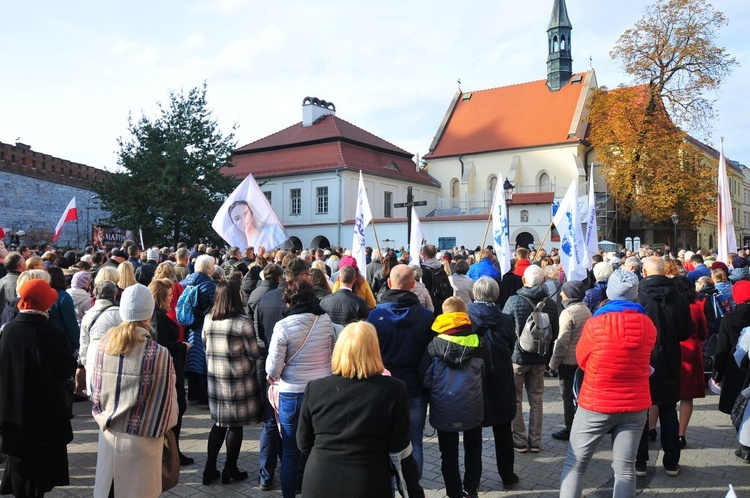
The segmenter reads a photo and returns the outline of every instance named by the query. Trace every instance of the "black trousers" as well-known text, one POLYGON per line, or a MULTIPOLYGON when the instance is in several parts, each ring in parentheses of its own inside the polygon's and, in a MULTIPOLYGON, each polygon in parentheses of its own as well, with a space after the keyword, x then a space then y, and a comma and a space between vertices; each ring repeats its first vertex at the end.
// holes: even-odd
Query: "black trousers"
MULTIPOLYGON (((659 421, 661 429, 660 436, 662 448, 664 452, 663 461, 665 469, 670 470, 675 470, 679 463, 681 450, 679 442, 679 426, 676 408, 676 403, 665 405, 657 405, 659 409, 659 421)), ((636 458, 636 462, 647 462, 649 458, 648 453, 648 447, 649 443, 648 436, 649 430, 648 421, 646 421, 639 445, 636 458)))
POLYGON ((459 464, 459 432, 437 431, 439 447, 441 454, 441 469, 446 488, 447 498, 462 498, 464 489, 475 492, 478 488, 482 471, 482 462, 481 458, 482 448, 482 426, 463 432, 464 448, 464 463, 465 469, 464 473, 463 488, 462 485, 459 464))

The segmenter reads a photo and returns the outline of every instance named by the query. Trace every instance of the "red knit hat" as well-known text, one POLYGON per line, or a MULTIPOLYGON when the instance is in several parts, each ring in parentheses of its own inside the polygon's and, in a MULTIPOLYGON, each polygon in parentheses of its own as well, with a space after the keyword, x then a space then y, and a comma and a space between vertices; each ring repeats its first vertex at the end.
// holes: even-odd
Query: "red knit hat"
POLYGON ((18 306, 18 310, 29 310, 48 311, 55 303, 58 297, 57 291, 51 288, 49 284, 43 280, 39 279, 32 279, 23 284, 19 291, 20 299, 18 306))
POLYGON ((742 304, 750 301, 750 281, 746 280, 741 280, 733 285, 732 292, 732 296, 737 304, 742 304))

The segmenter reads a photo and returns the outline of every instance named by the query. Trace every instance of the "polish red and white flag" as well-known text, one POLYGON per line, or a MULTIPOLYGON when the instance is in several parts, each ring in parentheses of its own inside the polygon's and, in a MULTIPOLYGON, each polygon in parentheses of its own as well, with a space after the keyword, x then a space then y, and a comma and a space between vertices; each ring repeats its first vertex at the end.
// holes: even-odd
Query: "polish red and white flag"
POLYGON ((63 226, 65 222, 71 221, 75 221, 77 217, 76 199, 73 197, 67 206, 61 218, 56 226, 54 235, 53 242, 56 242, 61 232, 63 226))

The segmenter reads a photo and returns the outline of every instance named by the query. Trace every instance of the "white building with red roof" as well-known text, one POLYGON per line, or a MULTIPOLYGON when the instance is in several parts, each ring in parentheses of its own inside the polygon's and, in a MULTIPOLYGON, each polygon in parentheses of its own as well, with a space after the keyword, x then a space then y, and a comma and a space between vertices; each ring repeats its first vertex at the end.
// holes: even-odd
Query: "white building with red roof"
MULTIPOLYGON (((307 96, 303 101, 303 120, 274 134, 238 148, 233 155, 234 168, 226 168, 225 174, 242 179, 252 173, 290 236, 293 245, 298 248, 341 246, 351 247, 353 234, 359 175, 361 169, 381 247, 399 247, 408 245, 406 230, 406 210, 394 208, 394 204, 406 201, 408 187, 412 187, 413 195, 419 200, 427 200, 427 205, 416 209, 420 218, 434 210, 439 193, 439 182, 416 165, 412 154, 336 116, 334 104, 307 96)), ((378 246, 371 225, 366 232, 366 244, 372 247, 378 246)))
MULTIPOLYGON (((509 216, 511 245, 538 246, 551 223, 551 206, 555 198, 562 197, 574 179, 579 185, 579 195, 585 195, 590 166, 594 156, 591 145, 586 141, 587 121, 587 101, 598 85, 593 69, 577 74, 572 73, 571 29, 564 0, 555 0, 548 30, 548 79, 490 89, 466 92, 459 90, 454 96, 425 158, 429 171, 442 185, 435 215, 446 220, 456 216, 475 226, 467 245, 481 244, 494 190, 505 186, 497 184, 499 173, 515 188, 504 193, 509 202, 509 216)), ((604 181, 600 184, 597 175, 596 191, 606 192, 604 181)), ((545 246, 549 249, 555 239, 548 236, 545 246)))

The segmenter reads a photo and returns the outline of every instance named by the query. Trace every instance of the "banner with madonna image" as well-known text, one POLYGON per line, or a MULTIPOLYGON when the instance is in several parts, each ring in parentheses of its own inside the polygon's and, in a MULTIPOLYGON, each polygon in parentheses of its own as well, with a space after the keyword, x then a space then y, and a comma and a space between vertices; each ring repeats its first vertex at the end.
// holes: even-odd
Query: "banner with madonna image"
POLYGON ((229 245, 238 247, 242 250, 252 246, 257 251, 262 245, 267 251, 280 246, 289 238, 267 198, 250 173, 245 180, 235 189, 222 205, 213 220, 212 227, 229 245))

